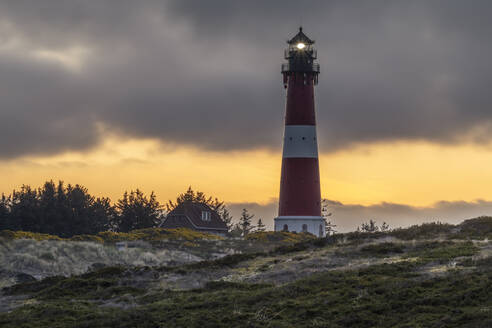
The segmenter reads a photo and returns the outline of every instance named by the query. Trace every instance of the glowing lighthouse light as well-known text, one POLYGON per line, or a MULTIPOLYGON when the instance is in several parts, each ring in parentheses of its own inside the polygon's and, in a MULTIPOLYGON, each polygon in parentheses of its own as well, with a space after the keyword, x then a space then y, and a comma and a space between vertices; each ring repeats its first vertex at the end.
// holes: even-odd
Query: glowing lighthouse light
POLYGON ((287 62, 282 65, 283 82, 287 90, 287 97, 280 188, 278 217, 274 218, 276 231, 307 232, 320 237, 325 236, 325 225, 321 210, 321 200, 318 155, 314 99, 314 86, 318 83, 319 66, 316 62, 316 51, 313 47, 314 42, 305 35, 300 27, 298 34, 288 41, 289 47, 285 53, 285 58, 287 62))

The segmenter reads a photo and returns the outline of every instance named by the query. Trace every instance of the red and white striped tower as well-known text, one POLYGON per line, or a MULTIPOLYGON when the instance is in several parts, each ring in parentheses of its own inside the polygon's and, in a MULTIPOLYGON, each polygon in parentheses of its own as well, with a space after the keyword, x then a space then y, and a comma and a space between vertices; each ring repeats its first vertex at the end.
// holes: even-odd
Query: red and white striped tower
POLYGON ((287 96, 281 177, 279 205, 279 215, 275 220, 275 231, 286 231, 307 232, 320 236, 325 236, 325 227, 323 218, 321 214, 321 204, 319 170, 314 99, 314 85, 318 83, 319 66, 316 62, 316 51, 313 46, 314 42, 304 34, 301 27, 297 35, 287 42, 289 47, 285 51, 285 58, 289 61, 282 65, 282 70, 284 85, 287 89, 287 96))

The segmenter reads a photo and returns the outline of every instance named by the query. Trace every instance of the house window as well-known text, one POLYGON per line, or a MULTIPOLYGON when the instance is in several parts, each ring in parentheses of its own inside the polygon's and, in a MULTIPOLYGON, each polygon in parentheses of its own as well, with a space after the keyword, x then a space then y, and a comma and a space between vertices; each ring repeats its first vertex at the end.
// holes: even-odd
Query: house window
POLYGON ((307 224, 303 224, 302 227, 302 232, 307 232, 308 231, 308 227, 307 224))
POLYGON ((202 211, 202 213, 201 217, 203 221, 210 221, 211 219, 211 212, 209 211, 202 211))
POLYGON ((286 224, 284 224, 283 229, 284 232, 288 232, 289 230, 288 229, 288 225, 286 224))

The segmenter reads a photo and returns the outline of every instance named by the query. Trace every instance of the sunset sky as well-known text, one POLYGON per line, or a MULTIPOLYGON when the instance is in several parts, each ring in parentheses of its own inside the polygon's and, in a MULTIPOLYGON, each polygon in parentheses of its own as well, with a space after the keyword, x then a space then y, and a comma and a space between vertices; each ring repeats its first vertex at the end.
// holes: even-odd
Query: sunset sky
POLYGON ((190 186, 226 201, 236 215, 243 206, 271 225, 276 212, 279 187, 285 94, 280 72, 285 42, 302 24, 307 35, 315 39, 321 71, 316 93, 322 197, 330 200, 333 219, 341 231, 351 230, 367 219, 385 220, 393 227, 438 220, 456 223, 474 216, 492 214, 492 42, 491 1, 284 1, 178 0, 108 1, 17 0, 0 2, 0 192, 9 193, 23 184, 38 186, 50 179, 85 185, 91 193, 117 200, 125 190, 139 188, 146 192, 154 191, 163 203, 190 186))

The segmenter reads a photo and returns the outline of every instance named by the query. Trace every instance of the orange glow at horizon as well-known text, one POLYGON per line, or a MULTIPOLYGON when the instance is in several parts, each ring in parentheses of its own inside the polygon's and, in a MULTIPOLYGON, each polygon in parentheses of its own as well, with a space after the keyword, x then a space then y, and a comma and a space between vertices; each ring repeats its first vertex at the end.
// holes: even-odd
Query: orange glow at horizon
MULTIPOLYGON (((62 180, 68 183, 85 185, 93 195, 110 197, 113 202, 119 199, 124 191, 139 188, 148 194, 154 190, 161 203, 174 198, 189 186, 230 203, 255 202, 262 204, 270 202, 278 197, 281 159, 281 154, 262 150, 227 152, 207 152, 188 147, 164 146, 153 140, 121 140, 110 138, 95 150, 83 153, 71 152, 55 156, 29 157, 8 161, 0 161, 0 170, 5 173, 0 181, 0 191, 7 194, 25 184, 37 187, 47 180, 62 180)), ((346 203, 368 205, 383 202, 399 203, 417 206, 427 206, 441 200, 457 200, 472 201, 478 199, 492 200, 492 193, 488 187, 492 182, 492 150, 482 147, 470 145, 442 146, 418 142, 401 142, 363 145, 333 153, 320 155, 322 197, 346 203)))

